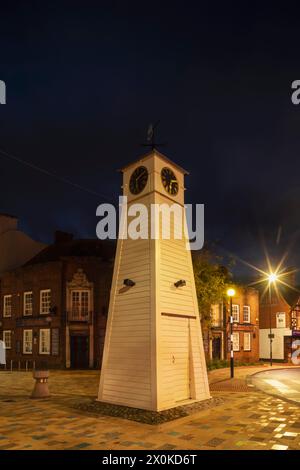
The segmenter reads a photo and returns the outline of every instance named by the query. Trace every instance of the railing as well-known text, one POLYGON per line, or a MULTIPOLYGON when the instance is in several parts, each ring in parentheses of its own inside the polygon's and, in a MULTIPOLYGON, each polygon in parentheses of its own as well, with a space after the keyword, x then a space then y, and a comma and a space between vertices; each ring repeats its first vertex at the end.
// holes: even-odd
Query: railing
POLYGON ((67 312, 67 320, 70 322, 83 322, 90 323, 92 319, 92 312, 83 312, 77 309, 74 309, 67 312))

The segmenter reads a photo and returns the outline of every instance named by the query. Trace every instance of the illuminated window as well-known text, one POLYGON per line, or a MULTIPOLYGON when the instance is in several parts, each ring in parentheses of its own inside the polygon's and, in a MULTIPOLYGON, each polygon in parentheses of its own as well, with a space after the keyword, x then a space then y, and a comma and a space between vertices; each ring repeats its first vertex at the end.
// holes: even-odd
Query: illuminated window
POLYGON ((32 331, 31 329, 29 330, 24 330, 23 333, 23 354, 32 354, 32 331))
POLYGON ((239 339, 239 334, 238 332, 234 332, 233 335, 233 351, 238 351, 240 350, 239 339))
POLYGON ((237 322, 238 324, 239 320, 239 305, 237 304, 233 304, 232 306, 232 310, 233 322, 237 322))
POLYGON ((51 305, 51 290, 49 289, 45 290, 41 290, 40 293, 40 314, 48 314, 50 313, 51 305))
POLYGON ((42 354, 50 354, 50 329, 40 329, 39 336, 39 353, 42 354))
POLYGON ((250 351, 251 349, 251 333, 249 332, 244 332, 244 351, 250 351))
POLYGON ((3 317, 11 317, 12 313, 12 295, 4 295, 3 306, 3 317))
POLYGON ((32 315, 33 311, 33 295, 32 291, 28 292, 25 292, 24 295, 24 305, 23 312, 24 316, 28 316, 32 315))
POLYGON ((4 330, 3 333, 3 340, 5 344, 5 348, 7 349, 11 349, 11 330, 4 330))

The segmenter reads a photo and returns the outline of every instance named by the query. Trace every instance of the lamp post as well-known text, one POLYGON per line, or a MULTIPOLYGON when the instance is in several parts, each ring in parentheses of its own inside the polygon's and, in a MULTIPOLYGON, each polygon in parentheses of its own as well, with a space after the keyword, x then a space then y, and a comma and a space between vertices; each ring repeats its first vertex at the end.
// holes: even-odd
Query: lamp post
POLYGON ((230 377, 233 378, 234 378, 234 362, 233 343, 233 327, 232 302, 232 298, 235 294, 235 290, 233 288, 229 288, 227 291, 227 296, 229 297, 230 301, 230 377))
POLYGON ((273 360, 272 353, 272 344, 273 340, 272 327, 272 299, 271 290, 272 284, 275 284, 277 280, 277 274, 272 272, 268 274, 269 290, 269 332, 270 352, 270 366, 272 367, 273 360))

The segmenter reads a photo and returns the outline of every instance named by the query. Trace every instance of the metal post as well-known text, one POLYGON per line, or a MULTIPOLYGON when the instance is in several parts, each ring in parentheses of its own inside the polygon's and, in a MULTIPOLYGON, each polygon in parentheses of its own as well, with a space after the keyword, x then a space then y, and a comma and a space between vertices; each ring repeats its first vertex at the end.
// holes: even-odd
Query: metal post
POLYGON ((26 360, 25 365, 25 369, 27 373, 28 371, 28 361, 26 360))
POLYGON ((234 363, 233 344, 233 324, 232 305, 232 297, 230 297, 230 374, 231 378, 234 378, 234 363))
POLYGON ((272 307, 271 290, 271 285, 269 285, 269 330, 270 350, 270 366, 272 366, 273 359, 272 356, 272 318, 272 307))
POLYGON ((10 369, 12 373, 13 370, 13 360, 11 360, 10 363, 10 369))

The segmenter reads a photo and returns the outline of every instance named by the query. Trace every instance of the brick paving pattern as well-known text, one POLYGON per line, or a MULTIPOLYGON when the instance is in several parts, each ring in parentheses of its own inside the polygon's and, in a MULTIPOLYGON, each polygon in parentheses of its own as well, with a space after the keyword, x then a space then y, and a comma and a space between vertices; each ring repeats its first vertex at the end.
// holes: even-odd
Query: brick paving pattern
POLYGON ((188 449, 211 450, 225 449, 282 450, 300 450, 300 407, 277 398, 252 389, 251 392, 214 391, 211 395, 223 398, 224 403, 213 409, 209 409, 179 420, 156 426, 129 421, 119 418, 92 415, 72 409, 72 400, 77 400, 82 396, 95 397, 100 373, 94 371, 74 372, 51 372, 50 380, 51 398, 46 400, 30 400, 29 397, 33 384, 31 373, 20 373, 0 372, 0 450, 9 449, 73 449, 77 450, 94 449, 188 449))

